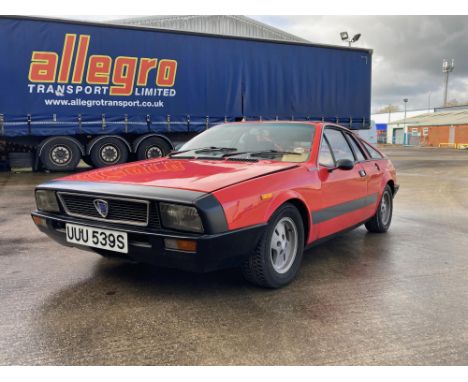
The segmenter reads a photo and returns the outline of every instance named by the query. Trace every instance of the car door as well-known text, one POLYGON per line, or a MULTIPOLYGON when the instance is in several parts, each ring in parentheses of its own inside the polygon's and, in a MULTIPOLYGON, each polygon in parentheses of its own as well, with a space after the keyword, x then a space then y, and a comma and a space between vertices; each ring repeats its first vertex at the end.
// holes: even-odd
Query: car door
POLYGON ((313 223, 318 226, 319 237, 325 237, 348 228, 361 222, 364 220, 363 203, 367 195, 367 183, 360 164, 342 130, 336 127, 326 127, 323 133, 318 160, 319 174, 321 182, 321 199, 319 203, 319 209, 312 214, 313 223), (350 170, 336 169, 336 162, 341 159, 347 159, 352 160, 355 164, 354 168, 350 170))
POLYGON ((380 193, 382 192, 383 174, 384 165, 383 160, 383 156, 368 143, 361 139, 360 142, 366 152, 367 160, 361 163, 366 174, 368 194, 369 201, 372 201, 366 211, 366 217, 370 217, 374 215, 378 203, 380 198, 380 193))

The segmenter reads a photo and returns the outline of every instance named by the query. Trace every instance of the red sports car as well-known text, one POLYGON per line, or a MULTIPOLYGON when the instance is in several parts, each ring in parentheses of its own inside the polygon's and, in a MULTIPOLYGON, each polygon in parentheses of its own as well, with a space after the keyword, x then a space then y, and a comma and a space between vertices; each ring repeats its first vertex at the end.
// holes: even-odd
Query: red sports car
POLYGON ((364 223, 369 232, 385 233, 391 224, 393 200, 398 188, 394 166, 380 151, 346 128, 334 124, 319 122, 244 122, 217 125, 197 136, 166 157, 84 172, 39 185, 36 189, 37 210, 32 213, 33 219, 40 230, 64 245, 93 250, 101 255, 126 258, 134 261, 198 271, 209 271, 226 267, 240 267, 246 279, 261 286, 277 288, 288 284, 298 273, 304 250, 319 240, 364 223))

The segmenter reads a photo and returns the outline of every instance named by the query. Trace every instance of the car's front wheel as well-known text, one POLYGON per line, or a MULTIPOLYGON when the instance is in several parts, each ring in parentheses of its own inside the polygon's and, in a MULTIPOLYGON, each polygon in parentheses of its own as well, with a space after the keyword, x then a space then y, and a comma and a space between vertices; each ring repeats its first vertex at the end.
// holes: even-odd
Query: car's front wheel
POLYGON ((286 285, 291 282, 298 273, 302 258, 304 246, 304 228, 301 215, 294 205, 287 203, 282 206, 274 213, 269 222, 267 229, 263 235, 256 248, 244 262, 242 269, 244 277, 249 281, 260 286, 271 288, 278 288, 286 285))
POLYGON ((390 226, 392 218, 393 210, 393 194, 391 188, 387 185, 384 190, 379 205, 375 214, 370 220, 365 223, 365 226, 368 231, 374 233, 383 233, 387 232, 390 226))

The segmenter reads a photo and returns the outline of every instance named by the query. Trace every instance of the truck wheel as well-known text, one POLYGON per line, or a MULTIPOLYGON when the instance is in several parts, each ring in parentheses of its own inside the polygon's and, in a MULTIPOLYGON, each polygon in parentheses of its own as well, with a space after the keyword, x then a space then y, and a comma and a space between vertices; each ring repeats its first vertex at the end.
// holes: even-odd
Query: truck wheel
POLYGON ((384 189, 380 203, 374 216, 368 221, 365 224, 366 229, 370 232, 375 233, 383 233, 387 232, 390 226, 392 218, 393 206, 393 195, 392 191, 388 185, 384 189))
POLYGON ((170 145, 164 140, 160 138, 156 137, 150 137, 143 140, 140 144, 137 151, 137 160, 143 160, 161 157, 166 156, 171 150, 170 145))
POLYGON ((44 144, 40 155, 40 159, 45 169, 52 171, 73 171, 79 163, 81 159, 81 151, 77 144, 71 140, 61 137, 53 138, 44 144))
POLYGON ((92 147, 90 154, 91 161, 95 168, 99 168, 108 166, 112 165, 121 164, 127 162, 128 156, 129 154, 128 149, 124 142, 117 138, 113 137, 108 137, 104 138, 98 138, 94 139, 97 141, 93 146, 93 140, 90 144, 92 147))
POLYGON ((302 219, 300 214, 296 207, 288 203, 278 209, 271 218, 269 222, 266 230, 256 248, 244 262, 242 268, 242 272, 245 278, 249 281, 260 286, 271 288, 278 288, 286 285, 292 281, 297 274, 302 260, 304 245, 304 231, 302 219))

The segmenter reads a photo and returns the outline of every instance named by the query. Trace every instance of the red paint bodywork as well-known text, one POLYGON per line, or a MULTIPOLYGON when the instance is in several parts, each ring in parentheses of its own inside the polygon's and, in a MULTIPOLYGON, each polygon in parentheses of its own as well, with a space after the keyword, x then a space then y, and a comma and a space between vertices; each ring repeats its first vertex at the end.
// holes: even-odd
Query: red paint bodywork
POLYGON ((307 220, 307 244, 363 222, 374 215, 384 188, 389 183, 397 185, 395 169, 387 157, 378 160, 368 157, 366 161, 356 163, 352 170, 335 170, 331 172, 317 163, 323 128, 332 124, 310 123, 315 126, 315 134, 309 160, 303 163, 289 163, 270 160, 262 160, 255 162, 216 160, 175 159, 163 158, 133 163, 85 172, 63 178, 63 180, 97 182, 110 182, 183 189, 212 193, 223 206, 229 229, 234 230, 267 222, 276 209, 287 201, 292 202, 302 209, 307 220), (355 200, 375 193, 379 194, 376 203, 317 224, 312 219, 313 212, 355 200), (358 174, 359 170, 365 170, 368 176, 362 177, 358 174), (271 194, 271 197, 261 198, 265 194, 271 194))
POLYGON ((99 182, 113 182, 182 189, 205 192, 211 192, 271 172, 275 172, 294 167, 295 163, 288 163, 265 161, 258 163, 253 163, 213 160, 195 160, 163 158, 159 159, 137 162, 75 174, 62 179, 69 180, 99 182))

